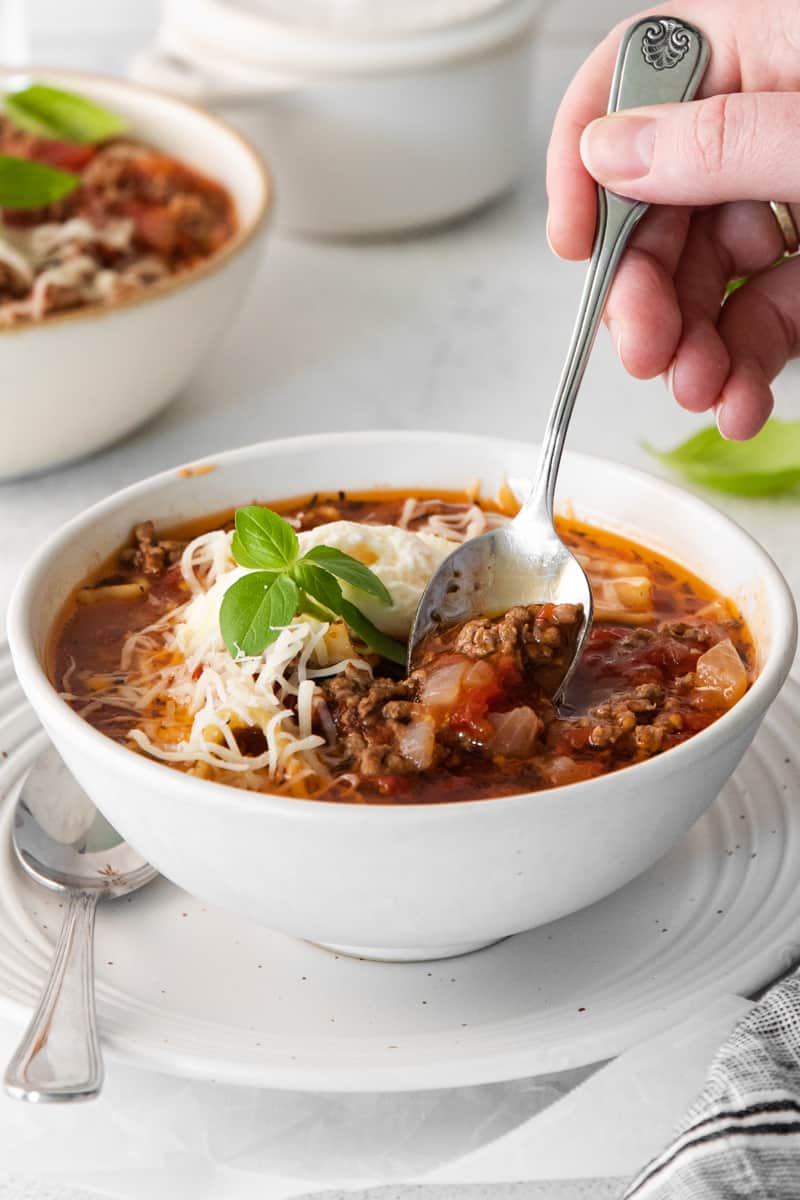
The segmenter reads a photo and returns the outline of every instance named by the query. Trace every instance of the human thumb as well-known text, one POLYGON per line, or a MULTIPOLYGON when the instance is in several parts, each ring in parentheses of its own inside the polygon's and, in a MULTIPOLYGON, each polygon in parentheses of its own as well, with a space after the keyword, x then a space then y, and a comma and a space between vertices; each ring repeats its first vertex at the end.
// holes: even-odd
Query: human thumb
POLYGON ((585 128, 581 141, 581 156, 588 171, 604 186, 621 194, 653 203, 680 205, 709 205, 740 199, 800 201, 800 158, 797 153, 797 131, 800 127, 800 93, 747 93, 715 96, 701 101, 627 110, 594 121, 585 128))

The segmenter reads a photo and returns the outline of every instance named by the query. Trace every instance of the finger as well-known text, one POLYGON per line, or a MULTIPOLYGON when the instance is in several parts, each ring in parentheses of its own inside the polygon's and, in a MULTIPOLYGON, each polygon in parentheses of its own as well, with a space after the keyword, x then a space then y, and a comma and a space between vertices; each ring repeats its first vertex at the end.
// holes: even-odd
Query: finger
POLYGON ((732 363, 731 375, 720 393, 718 405, 718 425, 725 436, 739 440, 753 436, 763 424, 772 408, 771 382, 800 348, 800 260, 789 260, 776 268, 757 275, 730 297, 723 309, 719 324, 720 333, 730 352, 732 363))
MULTIPOLYGON (((606 112, 616 57, 623 36, 634 22, 648 15, 669 15, 677 10, 674 2, 649 8, 619 23, 597 47, 579 70, 565 94, 555 119, 547 156, 548 238, 555 253, 567 259, 586 259, 590 254, 596 219, 596 195, 593 181, 581 158, 580 141, 584 128, 606 112)), ((736 90, 741 84, 738 50, 731 29, 730 4, 715 4, 702 0, 702 3, 683 3, 677 15, 700 24, 715 51, 704 77, 700 94, 705 95, 736 90)))
POLYGON ((800 93, 761 93, 720 95, 687 104, 660 105, 647 109, 633 109, 594 121, 584 131, 581 142, 582 161, 593 176, 605 186, 633 198, 661 204, 711 205, 739 199, 769 199, 800 200, 800 167, 796 152, 796 132, 800 122, 800 93))
POLYGON ((665 372, 675 354, 682 330, 682 319, 673 279, 689 227, 690 210, 674 208, 657 208, 648 213, 637 230, 619 266, 607 304, 605 318, 620 358, 627 371, 636 378, 649 379, 665 372))
POLYGON ((703 412, 713 407, 728 376, 731 364, 728 349, 716 327, 726 287, 731 277, 730 259, 714 236, 715 216, 714 212, 700 212, 694 216, 675 278, 677 300, 682 316, 682 336, 667 380, 677 402, 691 412, 703 412))
MULTIPOLYGON (((750 201, 744 200, 723 205, 715 210, 712 233, 727 258, 730 279, 751 275, 765 269, 775 263, 786 250, 784 240, 775 217, 767 204, 762 201, 750 201)), ((797 205, 795 219, 800 221, 800 205, 797 205)))
POLYGON ((752 360, 742 360, 735 365, 726 383, 716 409, 717 424, 722 436, 730 440, 743 441, 754 437, 767 421, 774 407, 774 399, 768 379, 758 363, 752 360))
POLYGON ((728 350, 717 328, 727 285, 731 279, 761 271, 773 264, 784 248, 782 236, 771 212, 763 202, 740 201, 695 215, 675 279, 677 299, 682 314, 683 334, 669 378, 670 385, 677 401, 692 412, 706 411, 714 405, 732 366, 728 350))

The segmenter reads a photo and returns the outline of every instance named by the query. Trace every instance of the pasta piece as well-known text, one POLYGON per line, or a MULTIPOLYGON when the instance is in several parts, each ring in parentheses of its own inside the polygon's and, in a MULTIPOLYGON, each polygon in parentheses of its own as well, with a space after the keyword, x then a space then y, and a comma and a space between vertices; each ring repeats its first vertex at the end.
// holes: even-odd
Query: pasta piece
POLYGON ((325 650, 325 659, 316 664, 322 666, 329 664, 351 659, 355 657, 355 652, 348 628, 343 620, 337 620, 330 625, 322 640, 325 650))
POLYGON ((497 495, 497 501, 502 513, 509 517, 513 517, 517 515, 520 510, 520 503, 510 486, 507 480, 504 480, 499 489, 497 495))
POLYGON ((731 613, 725 601, 721 599, 716 599, 711 601, 699 609, 695 614, 698 619, 709 621, 721 624, 728 623, 731 619, 731 613))
POLYGON ((624 579, 604 580, 597 584, 593 584, 594 610, 595 619, 603 621, 643 624, 653 621, 656 617, 652 607, 652 582, 644 576, 630 576, 624 579))
POLYGON ((610 560, 579 552, 575 556, 591 577, 600 580, 606 579, 637 578, 650 578, 650 573, 647 565, 639 562, 633 563, 610 560))
POLYGON ((125 583, 104 585, 88 588, 81 588, 77 594, 77 602, 81 604, 90 604, 111 601, 130 601, 139 600, 149 591, 149 584, 145 578, 125 583))

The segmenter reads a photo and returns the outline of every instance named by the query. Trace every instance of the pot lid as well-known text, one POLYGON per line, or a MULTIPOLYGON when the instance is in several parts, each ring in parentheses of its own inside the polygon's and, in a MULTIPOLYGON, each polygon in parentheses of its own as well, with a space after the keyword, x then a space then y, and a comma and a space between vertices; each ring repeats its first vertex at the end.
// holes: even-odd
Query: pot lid
POLYGON ((310 33, 362 38, 402 36, 427 32, 431 30, 481 18, 507 5, 507 0, 219 0, 219 7, 237 8, 267 22, 310 33))
POLYGON ((292 72, 314 70, 351 73, 387 68, 404 68, 481 53, 525 31, 544 0, 165 0, 159 44, 192 60, 195 53, 207 61, 209 51, 227 60, 226 68, 238 62, 242 67, 292 72))

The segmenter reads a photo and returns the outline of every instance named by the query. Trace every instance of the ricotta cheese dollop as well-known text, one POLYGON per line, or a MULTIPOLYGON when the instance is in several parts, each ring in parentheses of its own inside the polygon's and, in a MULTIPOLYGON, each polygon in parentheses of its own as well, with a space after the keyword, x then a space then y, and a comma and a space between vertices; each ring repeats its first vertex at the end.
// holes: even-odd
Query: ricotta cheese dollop
POLYGON ((408 531, 392 525, 369 525, 337 520, 298 534, 301 552, 305 553, 313 547, 324 544, 343 551, 364 564, 382 581, 392 596, 392 606, 385 605, 346 584, 342 584, 343 595, 351 601, 386 635, 403 640, 408 638, 419 601, 430 578, 444 559, 456 548, 455 543, 436 534, 408 531))

